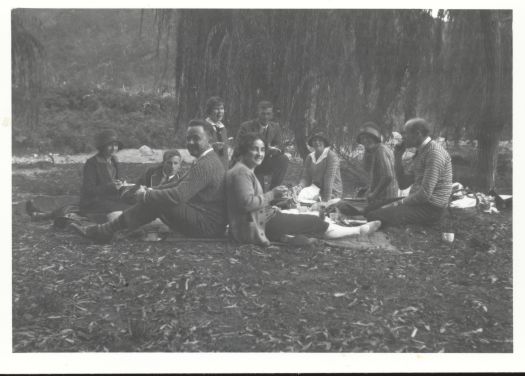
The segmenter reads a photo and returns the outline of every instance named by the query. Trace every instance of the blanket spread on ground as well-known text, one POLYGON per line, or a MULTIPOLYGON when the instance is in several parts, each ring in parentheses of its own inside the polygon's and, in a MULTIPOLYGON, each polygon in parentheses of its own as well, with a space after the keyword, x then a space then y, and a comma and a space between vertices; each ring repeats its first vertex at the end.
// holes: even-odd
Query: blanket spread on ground
MULTIPOLYGON (((379 231, 369 236, 350 237, 334 240, 324 240, 325 245, 341 248, 347 248, 357 250, 379 250, 393 252, 398 252, 397 248, 391 244, 389 237, 381 231, 379 231)), ((70 204, 75 204, 79 201, 77 196, 48 196, 41 195, 31 197, 35 206, 45 211, 49 211, 62 206, 70 204)), ((143 240, 153 239, 174 242, 191 240, 196 242, 201 241, 205 242, 210 240, 204 239, 190 239, 171 231, 168 236, 162 236, 151 238, 146 236, 139 238, 143 240)), ((168 230, 159 220, 143 229, 147 232, 152 231, 164 232, 168 230)), ((13 203, 13 211, 19 214, 25 214, 25 201, 13 203)), ((303 214, 319 215, 317 212, 308 212, 303 214)), ((224 238, 222 239, 210 239, 213 241, 228 241, 224 238)), ((300 213, 296 210, 284 211, 294 213, 300 213)), ((330 218, 326 217, 326 221, 331 222, 330 218)))

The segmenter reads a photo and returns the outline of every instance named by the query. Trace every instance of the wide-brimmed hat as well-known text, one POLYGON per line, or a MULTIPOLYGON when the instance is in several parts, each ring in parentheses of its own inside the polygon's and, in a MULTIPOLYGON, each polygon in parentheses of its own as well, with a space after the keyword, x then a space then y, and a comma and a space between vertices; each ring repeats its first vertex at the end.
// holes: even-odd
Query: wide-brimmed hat
POLYGON ((322 140, 324 142, 325 146, 326 147, 331 146, 331 144, 325 133, 322 131, 316 131, 310 135, 307 142, 308 146, 312 147, 313 140, 317 138, 322 140))
POLYGON ((380 131, 377 128, 374 123, 368 122, 370 123, 365 123, 365 124, 361 129, 356 139, 357 143, 362 144, 361 139, 362 135, 368 135, 374 137, 380 143, 382 139, 380 131))
POLYGON ((122 142, 118 140, 118 137, 115 131, 111 129, 105 129, 107 130, 103 130, 95 135, 95 147, 99 150, 103 148, 105 146, 111 143, 116 142, 118 145, 119 149, 123 149, 123 145, 122 142))

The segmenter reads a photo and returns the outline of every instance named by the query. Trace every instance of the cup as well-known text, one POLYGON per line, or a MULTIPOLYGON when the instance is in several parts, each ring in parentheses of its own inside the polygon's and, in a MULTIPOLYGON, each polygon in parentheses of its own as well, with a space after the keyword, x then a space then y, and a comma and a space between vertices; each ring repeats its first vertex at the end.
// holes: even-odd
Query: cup
POLYGON ((442 233, 442 239, 444 242, 451 243, 454 241, 454 233, 442 233))
POLYGON ((158 241, 161 239, 156 231, 148 231, 146 235, 144 240, 147 241, 158 241))

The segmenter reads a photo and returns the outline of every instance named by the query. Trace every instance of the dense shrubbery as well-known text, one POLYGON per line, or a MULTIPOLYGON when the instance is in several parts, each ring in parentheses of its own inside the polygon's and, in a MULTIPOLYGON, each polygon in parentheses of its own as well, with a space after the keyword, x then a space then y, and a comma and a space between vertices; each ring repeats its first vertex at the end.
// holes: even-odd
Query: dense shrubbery
MULTIPOLYGON (((96 132, 105 127, 113 127, 119 134, 125 147, 136 148, 145 144, 153 148, 169 147, 176 144, 175 135, 171 114, 174 104, 171 96, 161 97, 153 94, 143 93, 134 94, 122 91, 93 89, 82 87, 67 87, 48 89, 43 95, 40 113, 40 123, 37 129, 31 129, 24 121, 23 116, 18 116, 15 110, 13 125, 13 149, 15 153, 32 152, 53 152, 76 153, 88 152, 94 150, 93 137, 96 132)), ((14 101, 23 99, 14 97, 14 101)))

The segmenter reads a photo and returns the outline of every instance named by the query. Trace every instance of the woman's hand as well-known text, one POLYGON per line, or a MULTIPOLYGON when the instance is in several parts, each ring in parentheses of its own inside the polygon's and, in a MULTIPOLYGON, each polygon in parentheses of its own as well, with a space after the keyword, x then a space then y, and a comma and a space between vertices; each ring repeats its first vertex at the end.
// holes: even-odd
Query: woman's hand
POLYGON ((406 150, 406 146, 404 141, 403 141, 394 146, 394 155, 395 157, 400 159, 402 157, 406 150))
POLYGON ((301 185, 295 185, 297 186, 292 187, 292 191, 295 196, 297 196, 303 188, 301 185))
POLYGON ((285 196, 285 195, 288 191, 288 188, 285 186, 281 185, 273 188, 272 191, 274 193, 274 197, 275 199, 279 199, 285 196))

